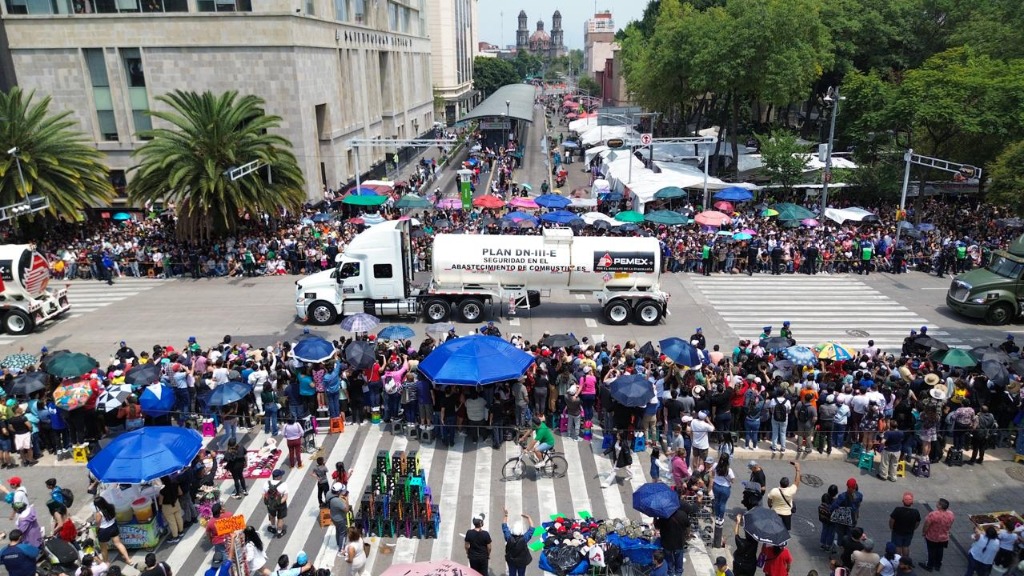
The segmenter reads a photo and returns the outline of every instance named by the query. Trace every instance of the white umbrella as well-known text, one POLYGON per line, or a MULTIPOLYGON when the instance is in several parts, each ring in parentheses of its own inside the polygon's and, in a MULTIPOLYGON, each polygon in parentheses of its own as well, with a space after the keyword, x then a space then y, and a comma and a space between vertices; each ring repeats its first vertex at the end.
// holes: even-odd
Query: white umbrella
POLYGON ((129 395, 133 394, 132 386, 128 384, 120 384, 107 387, 105 391, 101 393, 97 399, 96 406, 97 410, 104 412, 110 412, 118 409, 125 403, 129 395))

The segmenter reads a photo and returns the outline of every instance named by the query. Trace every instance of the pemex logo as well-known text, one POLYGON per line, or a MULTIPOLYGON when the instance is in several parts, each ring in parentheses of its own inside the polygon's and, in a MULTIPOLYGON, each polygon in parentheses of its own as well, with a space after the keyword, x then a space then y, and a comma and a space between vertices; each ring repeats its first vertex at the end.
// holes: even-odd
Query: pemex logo
POLYGON ((24 285, 27 291, 33 295, 38 295, 47 287, 49 279, 49 265, 45 258, 34 252, 30 268, 25 271, 24 281, 24 285))
POLYGON ((613 262, 612 256, 608 251, 602 256, 600 257, 597 263, 597 268, 599 269, 611 267, 613 262))

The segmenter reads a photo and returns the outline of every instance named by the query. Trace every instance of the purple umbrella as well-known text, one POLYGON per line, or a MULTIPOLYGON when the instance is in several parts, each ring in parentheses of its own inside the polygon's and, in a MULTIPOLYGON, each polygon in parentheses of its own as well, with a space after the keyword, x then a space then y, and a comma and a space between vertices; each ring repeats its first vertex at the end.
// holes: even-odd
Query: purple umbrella
POLYGON ((437 208, 442 209, 458 209, 462 208, 462 203, 460 199, 454 198, 444 198, 436 204, 437 208))
POLYGON ((801 220, 801 224, 808 227, 815 227, 819 226, 819 222, 815 219, 811 218, 809 218, 801 220))

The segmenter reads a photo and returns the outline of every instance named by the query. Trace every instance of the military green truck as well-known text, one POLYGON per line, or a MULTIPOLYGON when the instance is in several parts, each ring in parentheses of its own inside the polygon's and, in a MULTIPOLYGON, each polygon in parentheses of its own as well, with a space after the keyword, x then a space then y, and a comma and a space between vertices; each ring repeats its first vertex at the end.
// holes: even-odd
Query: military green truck
POLYGON ((1024 304, 1024 235, 1011 244, 1008 251, 997 250, 993 252, 984 267, 975 269, 955 277, 947 293, 946 302, 951 309, 966 316, 983 319, 987 324, 1002 325, 1011 322, 1020 315, 1024 304))

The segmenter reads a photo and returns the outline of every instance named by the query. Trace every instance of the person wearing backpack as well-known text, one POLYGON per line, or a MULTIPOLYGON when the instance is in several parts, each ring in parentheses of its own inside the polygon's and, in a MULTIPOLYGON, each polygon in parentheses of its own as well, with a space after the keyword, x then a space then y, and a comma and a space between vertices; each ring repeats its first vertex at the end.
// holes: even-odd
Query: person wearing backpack
POLYGON ((517 521, 510 527, 508 523, 508 510, 503 508, 503 519, 502 530, 506 544, 505 555, 508 571, 508 576, 525 576, 526 567, 530 565, 533 559, 528 544, 532 534, 533 524, 531 517, 527 514, 521 515, 524 520, 517 521))
POLYGON ((994 416, 989 410, 988 405, 981 405, 976 416, 976 427, 973 432, 971 444, 972 450, 971 459, 966 463, 970 465, 978 464, 982 466, 985 455, 985 452, 991 435, 996 429, 998 425, 994 416))
POLYGON ((792 406, 788 399, 786 398, 784 389, 780 387, 775 393, 775 397, 769 403, 769 410, 771 414, 771 436, 770 440, 772 453, 776 452, 777 448, 780 453, 785 453, 786 443, 786 434, 788 423, 788 419, 792 406))
POLYGON ((285 474, 284 470, 278 469, 272 473, 272 478, 268 483, 263 494, 263 500, 268 512, 268 530, 278 538, 282 538, 287 532, 285 521, 287 514, 287 487, 283 478, 285 474))
POLYGON ((263 388, 260 395, 264 413, 263 423, 264 433, 274 436, 278 436, 278 418, 280 407, 279 399, 273 385, 268 382, 263 388))
POLYGON ((74 504, 74 495, 70 489, 59 487, 55 478, 50 478, 45 481, 46 488, 50 491, 50 500, 45 504, 52 516, 54 511, 60 507, 68 509, 74 504))
POLYGON ((805 452, 809 454, 812 450, 814 432, 818 417, 818 411, 813 402, 814 397, 813 393, 804 393, 801 400, 797 405, 795 410, 797 419, 797 453, 805 452))
POLYGON ((755 384, 749 387, 744 394, 744 410, 745 448, 753 450, 757 448, 761 423, 761 415, 765 405, 765 400, 761 393, 759 386, 755 384))

